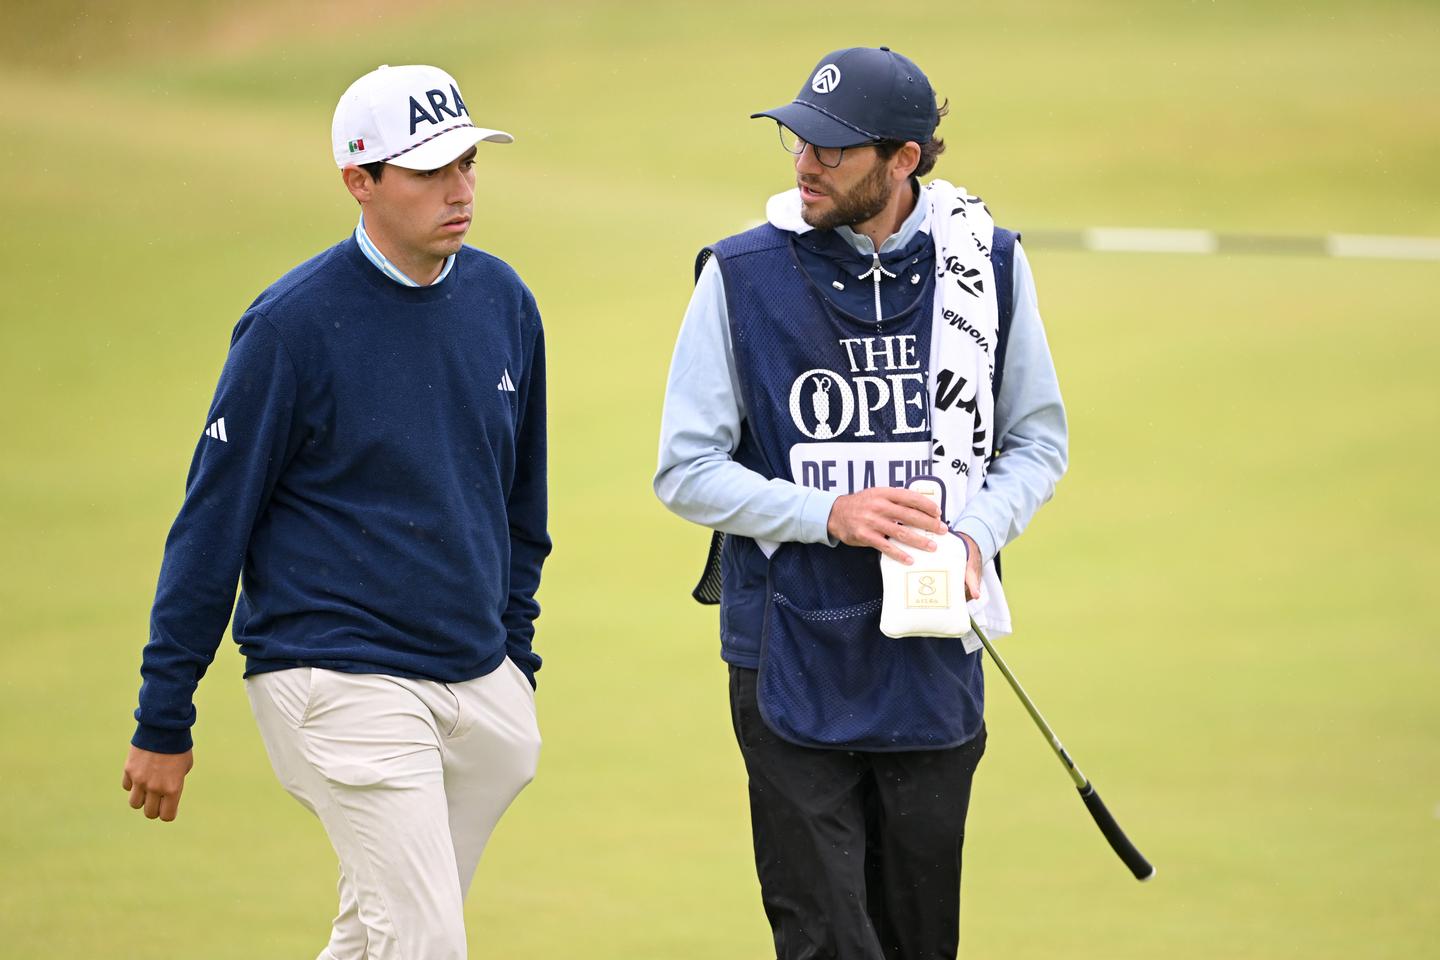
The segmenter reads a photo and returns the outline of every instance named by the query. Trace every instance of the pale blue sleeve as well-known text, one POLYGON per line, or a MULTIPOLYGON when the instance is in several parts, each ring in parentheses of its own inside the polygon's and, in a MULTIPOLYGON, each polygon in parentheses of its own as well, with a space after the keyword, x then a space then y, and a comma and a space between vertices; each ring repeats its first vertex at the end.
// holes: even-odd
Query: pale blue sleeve
POLYGON ((985 488, 966 505, 954 528, 974 539, 986 563, 1001 549, 1020 535, 1041 506, 1050 499, 1068 464, 1068 426, 1055 370, 1038 308, 1034 281, 1024 250, 1017 242, 1013 266, 1014 313, 1007 344, 1002 383, 994 412, 998 452, 988 469, 985 488))
POLYGON ((723 279, 713 256, 701 271, 679 332, 668 379, 660 434, 658 464, 653 483, 654 492, 666 507, 687 520, 728 533, 779 542, 829 543, 827 520, 838 493, 818 491, 781 479, 768 479, 733 460, 745 414, 735 368, 723 279))

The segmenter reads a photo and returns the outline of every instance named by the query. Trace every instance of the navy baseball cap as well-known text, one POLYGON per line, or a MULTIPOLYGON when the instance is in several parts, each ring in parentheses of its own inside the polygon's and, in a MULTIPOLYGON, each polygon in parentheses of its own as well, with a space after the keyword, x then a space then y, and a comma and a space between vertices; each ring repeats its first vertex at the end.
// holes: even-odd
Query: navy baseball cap
POLYGON ((750 116, 773 118, 807 142, 820 147, 848 147, 876 140, 929 142, 939 121, 933 90, 927 77, 911 60, 885 47, 874 48, 856 47, 834 51, 821 59, 791 103, 750 116))

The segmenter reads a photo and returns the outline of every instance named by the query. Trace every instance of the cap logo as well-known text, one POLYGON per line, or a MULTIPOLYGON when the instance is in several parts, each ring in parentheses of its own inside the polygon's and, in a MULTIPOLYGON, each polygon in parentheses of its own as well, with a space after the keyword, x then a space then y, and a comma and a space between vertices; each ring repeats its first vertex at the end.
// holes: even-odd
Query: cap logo
POLYGON ((414 136, 418 124, 423 122, 435 125, 441 124, 446 116, 459 120, 464 113, 468 118, 468 111, 456 87, 451 85, 449 90, 454 102, 453 107, 447 100, 445 91, 434 89, 427 91, 425 95, 430 107, 430 112, 414 96, 410 97, 410 134, 414 136))
POLYGON ((354 140, 348 141, 348 150, 351 154, 363 152, 365 148, 364 141, 363 139, 354 140))
POLYGON ((818 94, 828 94, 838 87, 841 79, 841 74, 837 66, 832 63, 827 63, 817 70, 811 82, 811 89, 818 94))

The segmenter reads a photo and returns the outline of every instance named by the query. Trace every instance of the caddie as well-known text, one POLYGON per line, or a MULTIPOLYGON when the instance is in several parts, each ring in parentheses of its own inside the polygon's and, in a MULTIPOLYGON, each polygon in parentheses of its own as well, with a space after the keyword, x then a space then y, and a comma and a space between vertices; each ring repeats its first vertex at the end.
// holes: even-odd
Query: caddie
MULTIPOLYGON (((882 47, 836 50, 816 64, 793 102, 752 116, 774 119, 794 166, 794 187, 769 199, 764 224, 706 247, 696 261, 697 282, 679 334, 667 388, 654 490, 671 511, 718 532, 696 599, 720 604, 721 656, 729 666, 732 722, 748 773, 755 860, 779 960, 929 960, 957 956, 961 858, 973 774, 985 748, 982 668, 970 638, 882 635, 882 552, 908 567, 952 532, 963 542, 954 589, 992 637, 1011 631, 996 557, 1051 496, 1067 464, 1067 422, 1028 264, 1017 234, 996 226, 981 199, 941 179, 920 184, 945 148, 935 131, 943 115, 926 75, 906 57, 882 47), (922 475, 938 479, 944 506, 905 486, 922 475)), ((934 578, 914 584, 922 603, 937 596, 934 578)))
POLYGON ((233 635, 245 658, 246 687, 267 753, 282 785, 321 821, 340 860, 339 909, 322 960, 460 960, 467 952, 462 903, 487 840, 503 812, 535 774, 540 744, 533 689, 541 659, 532 649, 537 587, 551 543, 547 531, 545 364, 541 322, 535 301, 512 267, 464 243, 474 212, 477 151, 482 144, 512 142, 510 134, 476 125, 453 77, 434 66, 383 66, 357 79, 338 101, 332 125, 333 154, 344 185, 361 209, 359 223, 343 241, 293 269, 258 296, 237 324, 189 471, 184 500, 167 540, 143 660, 136 729, 122 779, 131 805, 165 821, 174 819, 192 757, 193 695, 233 614, 233 635))

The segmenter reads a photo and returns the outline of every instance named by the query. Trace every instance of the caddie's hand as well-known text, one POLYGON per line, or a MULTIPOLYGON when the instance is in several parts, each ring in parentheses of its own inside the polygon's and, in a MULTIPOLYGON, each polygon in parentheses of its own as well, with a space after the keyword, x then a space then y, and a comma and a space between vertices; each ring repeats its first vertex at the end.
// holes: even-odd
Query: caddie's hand
POLYGON ((963 540, 967 548, 967 562, 964 580, 967 600, 978 599, 980 594, 981 560, 980 552, 974 540, 966 534, 957 532, 959 537, 963 540))
POLYGON ((193 751, 176 754, 164 754, 144 750, 131 745, 124 769, 122 788, 129 792, 129 805, 135 809, 144 809, 145 817, 169 822, 176 818, 185 777, 193 766, 193 751))
POLYGON ((907 489, 886 487, 873 487, 848 495, 839 496, 832 507, 827 526, 830 535, 851 546, 870 546, 907 565, 914 561, 895 541, 917 549, 933 551, 936 545, 919 531, 943 533, 948 529, 939 516, 939 508, 932 499, 907 489))

